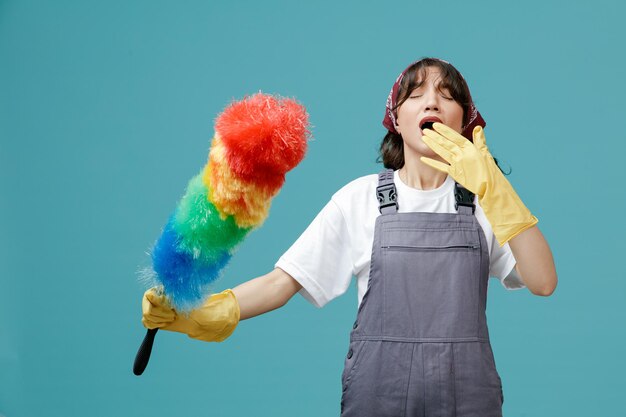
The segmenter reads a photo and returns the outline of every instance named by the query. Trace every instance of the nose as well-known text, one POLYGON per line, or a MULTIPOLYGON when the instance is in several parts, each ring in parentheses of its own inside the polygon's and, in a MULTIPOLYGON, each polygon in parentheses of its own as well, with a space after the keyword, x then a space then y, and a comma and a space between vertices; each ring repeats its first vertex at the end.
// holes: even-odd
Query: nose
POLYGON ((425 110, 438 111, 439 111, 439 107, 440 105, 439 100, 439 96, 436 91, 435 91, 430 90, 427 94, 426 92, 425 110))

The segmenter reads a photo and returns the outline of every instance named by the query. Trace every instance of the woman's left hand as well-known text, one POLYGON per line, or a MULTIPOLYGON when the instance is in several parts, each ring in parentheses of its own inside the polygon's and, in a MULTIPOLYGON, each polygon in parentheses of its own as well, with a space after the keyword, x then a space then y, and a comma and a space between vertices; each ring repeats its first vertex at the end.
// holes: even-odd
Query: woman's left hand
POLYGON ((446 125, 439 123, 433 123, 434 130, 424 129, 423 142, 450 164, 449 165, 430 158, 420 157, 421 161, 432 167, 449 174, 453 179, 476 195, 484 212, 492 227, 498 242, 502 245, 525 230, 535 225, 538 221, 525 206, 496 164, 487 147, 484 132, 481 126, 475 127, 473 131, 473 143, 446 125))
POLYGON ((442 123, 433 123, 434 131, 430 129, 424 129, 423 142, 450 164, 448 165, 430 158, 422 157, 421 161, 452 176, 457 182, 480 198, 484 195, 491 180, 493 167, 489 165, 496 165, 487 148, 483 128, 478 125, 473 132, 474 144, 460 134, 442 123))

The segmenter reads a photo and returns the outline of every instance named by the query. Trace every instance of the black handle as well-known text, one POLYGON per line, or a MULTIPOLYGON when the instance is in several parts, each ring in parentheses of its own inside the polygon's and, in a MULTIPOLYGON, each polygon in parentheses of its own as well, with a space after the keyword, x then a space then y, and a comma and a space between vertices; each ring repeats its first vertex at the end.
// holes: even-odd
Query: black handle
POLYGON ((150 357, 155 336, 159 328, 155 328, 153 329, 148 329, 143 341, 136 355, 133 367, 133 373, 138 376, 142 375, 149 361, 150 357))

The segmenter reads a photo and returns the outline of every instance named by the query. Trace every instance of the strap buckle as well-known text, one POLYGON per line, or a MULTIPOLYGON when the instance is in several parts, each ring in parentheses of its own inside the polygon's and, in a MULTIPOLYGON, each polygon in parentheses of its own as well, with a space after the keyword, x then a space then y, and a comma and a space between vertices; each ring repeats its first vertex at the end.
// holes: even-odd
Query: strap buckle
POLYGON ((397 196, 396 191, 395 184, 388 184, 390 185, 377 186, 377 195, 379 203, 379 211, 382 215, 382 209, 386 207, 395 206, 398 210, 397 196))
POLYGON ((468 190, 458 183, 455 182, 455 190, 454 188, 455 196, 455 208, 458 212, 458 207, 461 206, 472 207, 472 215, 475 212, 474 195, 471 191, 468 190))

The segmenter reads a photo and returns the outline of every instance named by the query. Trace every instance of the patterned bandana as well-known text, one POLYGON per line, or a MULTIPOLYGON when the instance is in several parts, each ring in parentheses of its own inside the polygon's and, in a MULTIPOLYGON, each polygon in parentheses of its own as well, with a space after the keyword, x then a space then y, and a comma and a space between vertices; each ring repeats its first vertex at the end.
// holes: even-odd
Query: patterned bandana
MULTIPOLYGON (((383 126, 389 131, 393 133, 398 134, 394 127, 396 119, 396 117, 392 109, 396 106, 398 91, 403 78, 408 69, 420 61, 415 61, 406 68, 398 77, 394 83, 386 102, 386 109, 383 121, 383 126)), ((462 135, 471 141, 473 140, 472 136, 473 128, 479 125, 483 127, 487 126, 485 121, 477 110, 470 95, 470 114, 468 123, 462 129, 462 135)), ((449 64, 447 61, 434 58, 437 60, 449 64)))

